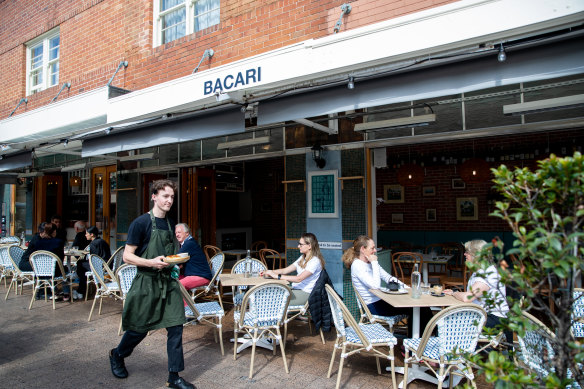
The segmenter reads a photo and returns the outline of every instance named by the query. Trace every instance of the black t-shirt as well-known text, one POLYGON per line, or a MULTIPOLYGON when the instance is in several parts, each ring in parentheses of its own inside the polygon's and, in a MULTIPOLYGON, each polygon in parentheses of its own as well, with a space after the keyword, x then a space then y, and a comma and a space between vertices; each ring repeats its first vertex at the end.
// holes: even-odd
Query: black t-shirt
POLYGON ((106 241, 101 238, 95 238, 90 244, 90 253, 99 256, 106 261, 111 257, 111 251, 109 246, 106 241))
MULTIPOLYGON (((128 231, 128 237, 126 244, 134 246, 137 246, 135 254, 140 257, 144 254, 150 240, 152 225, 150 213, 145 213, 134 220, 131 224, 128 231)), ((168 231, 168 226, 167 219, 155 218, 157 229, 168 231)), ((174 230, 175 224, 169 218, 170 227, 172 233, 174 230)))
POLYGON ((85 233, 86 232, 82 231, 77 233, 74 239, 72 246, 76 247, 81 250, 85 249, 90 243, 86 238, 85 233))

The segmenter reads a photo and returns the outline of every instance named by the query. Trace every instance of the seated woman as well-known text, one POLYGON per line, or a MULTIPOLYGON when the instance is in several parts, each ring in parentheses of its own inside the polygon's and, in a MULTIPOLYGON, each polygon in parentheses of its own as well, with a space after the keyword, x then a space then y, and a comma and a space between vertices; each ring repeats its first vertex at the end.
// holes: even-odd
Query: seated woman
MULTIPOLYGON (((392 276, 380 267, 376 253, 377 252, 374 241, 368 237, 363 235, 356 238, 353 243, 353 247, 349 248, 343 255, 342 259, 346 267, 351 269, 351 278, 354 286, 365 302, 370 311, 374 315, 386 316, 407 315, 412 318, 412 308, 397 308, 390 305, 369 291, 371 289, 379 289, 381 284, 381 279, 388 283, 393 282, 399 283, 401 288, 407 287, 395 277, 392 276)), ((420 331, 422 332, 426 325, 432 317, 431 309, 423 306, 420 310, 420 331)), ((408 320, 408 337, 412 336, 412 320, 408 320)))
MULTIPOLYGON (((86 230, 85 238, 90 242, 89 247, 89 253, 92 254, 97 255, 107 262, 111 256, 111 250, 108 243, 103 239, 99 237, 100 233, 98 227, 92 226, 86 230)), ((89 261, 84 257, 83 257, 77 261, 77 275, 79 279, 79 285, 77 291, 73 291, 73 299, 83 299, 85 293, 86 293, 87 280, 85 273, 90 270, 89 261)))
MULTIPOLYGON (((304 233, 301 237, 298 243, 299 250, 301 255, 293 264, 283 269, 269 270, 264 273, 273 278, 281 279, 292 282, 292 295, 289 306, 304 305, 308 300, 309 296, 318 280, 321 272, 325 268, 325 263, 319 247, 318 241, 315 235, 311 233, 304 233), (287 275, 295 271, 297 275, 287 275)), ((264 275, 263 271, 260 276, 264 275)))
MULTIPOLYGON (((486 269, 487 270, 473 273, 468 281, 466 292, 454 292, 448 289, 443 292, 450 295, 463 302, 472 302, 482 307, 487 313, 487 320, 484 327, 493 328, 500 324, 500 319, 506 317, 509 309, 506 299, 506 293, 505 286, 500 281, 500 277, 496 266, 493 262, 493 258, 490 254, 485 257, 491 265, 486 269), (486 304, 486 300, 492 301, 496 304, 486 304)), ((465 243, 465 260, 470 263, 474 262, 480 252, 487 243, 483 240, 472 240, 465 243)), ((510 335, 506 333, 508 340, 510 335)))

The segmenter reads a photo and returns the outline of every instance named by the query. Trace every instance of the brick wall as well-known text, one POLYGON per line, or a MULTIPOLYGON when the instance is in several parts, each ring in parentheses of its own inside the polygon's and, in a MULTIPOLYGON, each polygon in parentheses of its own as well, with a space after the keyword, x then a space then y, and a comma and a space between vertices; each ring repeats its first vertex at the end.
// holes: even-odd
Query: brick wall
MULTIPOLYGON (((187 36, 153 49, 153 0, 95 0, 87 1, 64 0, 26 1, 6 0, 0 3, 0 65, 4 71, 0 73, 0 117, 6 117, 25 94, 26 53, 25 43, 56 27, 60 26, 61 42, 60 84, 30 97, 26 107, 20 107, 16 115, 46 104, 54 97, 64 82, 72 82, 71 90, 62 92, 61 99, 105 85, 121 60, 129 60, 129 67, 118 72, 113 85, 131 90, 136 90, 191 74, 206 48, 212 47, 216 53, 211 60, 202 62, 201 71, 309 39, 333 35, 333 28, 340 15, 340 6, 347 0, 221 0, 221 21, 219 25, 187 36)), ((453 0, 435 1, 411 0, 402 1, 360 0, 351 2, 352 12, 343 19, 342 31, 453 2, 453 0)))

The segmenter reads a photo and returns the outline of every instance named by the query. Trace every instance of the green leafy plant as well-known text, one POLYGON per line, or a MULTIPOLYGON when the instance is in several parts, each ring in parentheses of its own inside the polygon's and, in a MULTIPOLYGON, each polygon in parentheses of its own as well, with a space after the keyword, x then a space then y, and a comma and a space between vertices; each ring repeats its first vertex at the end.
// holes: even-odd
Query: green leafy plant
MULTIPOLYGON (((487 249, 493 252, 501 264, 505 264, 505 254, 512 263, 510 267, 500 266, 501 281, 511 293, 508 299, 510 309, 507 319, 502 321, 502 327, 522 335, 535 327, 521 314, 524 310, 532 313, 543 321, 554 335, 547 336, 553 347, 554 357, 549 359, 544 367, 548 374, 537 373, 517 363, 513 349, 509 354, 492 350, 487 357, 481 356, 471 356, 479 373, 485 375, 486 380, 501 388, 547 387, 551 388, 564 387, 573 380, 584 388, 584 376, 581 363, 584 359, 584 347, 582 342, 574 338, 571 329, 574 285, 581 279, 584 268, 583 256, 584 252, 582 226, 584 222, 584 158, 578 151, 571 157, 559 158, 553 155, 547 159, 538 162, 538 169, 532 172, 527 168, 510 169, 503 165, 493 170, 495 187, 504 199, 496 203, 496 209, 491 215, 502 219, 508 224, 514 236, 513 247, 504 253, 502 241, 495 239, 487 249)), ((481 259, 470 266, 471 271, 484 271, 489 265, 485 259, 481 259)), ((486 304, 495 304, 492 300, 486 304)))

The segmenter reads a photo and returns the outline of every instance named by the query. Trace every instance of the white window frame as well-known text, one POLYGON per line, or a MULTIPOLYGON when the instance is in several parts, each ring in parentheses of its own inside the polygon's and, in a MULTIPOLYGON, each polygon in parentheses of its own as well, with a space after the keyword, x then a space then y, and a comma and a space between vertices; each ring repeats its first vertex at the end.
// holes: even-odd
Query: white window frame
POLYGON ((46 33, 30 41, 26 45, 26 88, 27 96, 59 84, 59 76, 54 84, 51 84, 50 70, 52 65, 61 63, 60 62, 61 49, 60 51, 61 42, 59 42, 59 54, 57 58, 49 61, 50 42, 54 37, 60 36, 60 30, 57 28, 46 33), (32 55, 32 49, 37 47, 42 44, 43 48, 43 54, 42 63, 40 67, 43 79, 43 80, 40 84, 33 86, 31 80, 31 75, 32 69, 31 65, 32 55))
MULTIPOLYGON (((160 11, 161 0, 154 0, 153 15, 154 24, 153 45, 155 47, 162 45, 162 17, 168 13, 172 12, 180 8, 184 7, 186 11, 185 30, 185 36, 194 33, 195 17, 194 13, 195 3, 200 0, 184 0, 182 5, 177 5, 165 11, 160 11)), ((219 6, 219 11, 220 13, 221 6, 219 6)))

